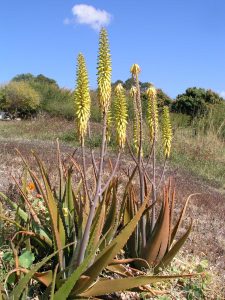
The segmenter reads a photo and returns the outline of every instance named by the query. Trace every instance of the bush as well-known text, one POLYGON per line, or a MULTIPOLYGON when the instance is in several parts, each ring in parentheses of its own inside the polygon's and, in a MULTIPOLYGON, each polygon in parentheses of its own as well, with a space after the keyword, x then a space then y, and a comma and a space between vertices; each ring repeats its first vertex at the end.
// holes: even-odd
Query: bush
POLYGON ((45 86, 45 87, 42 92, 42 102, 41 109, 46 112, 52 116, 61 116, 68 119, 73 119, 74 117, 73 93, 69 90, 65 89, 60 89, 53 86, 45 86))
POLYGON ((35 114, 40 104, 40 97, 38 93, 28 84, 25 82, 12 82, 3 88, 1 92, 2 96, 0 102, 1 100, 1 108, 5 110, 9 113, 14 117, 26 117, 35 114))
POLYGON ((47 77, 41 74, 37 76, 36 76, 29 73, 25 74, 21 74, 16 76, 12 79, 12 82, 17 82, 21 83, 21 82, 25 83, 31 87, 39 94, 40 100, 40 110, 45 111, 52 116, 61 116, 69 119, 73 118, 74 113, 73 102, 73 93, 69 90, 64 88, 60 88, 55 80, 47 77))
POLYGON ((188 88, 185 92, 185 93, 178 95, 175 102, 173 102, 172 107, 172 111, 189 115, 193 117, 203 115, 209 112, 210 108, 214 105, 221 102, 223 99, 216 93, 210 90, 206 90, 201 88, 192 87, 194 88, 188 88))

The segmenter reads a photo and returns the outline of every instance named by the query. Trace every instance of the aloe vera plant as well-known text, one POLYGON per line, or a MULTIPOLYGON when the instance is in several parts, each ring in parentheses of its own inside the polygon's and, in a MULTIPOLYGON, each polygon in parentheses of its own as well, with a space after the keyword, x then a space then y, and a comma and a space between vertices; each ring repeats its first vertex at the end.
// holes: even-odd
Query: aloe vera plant
MULTIPOLYGON (((133 77, 135 84, 130 90, 130 94, 133 99, 134 121, 134 129, 133 136, 135 152, 133 152, 128 140, 129 151, 136 165, 133 173, 138 173, 136 177, 136 182, 138 177, 139 183, 138 188, 139 192, 137 193, 132 182, 129 186, 126 197, 127 198, 124 216, 124 223, 131 219, 138 209, 146 196, 150 199, 148 204, 153 209, 147 214, 143 215, 136 229, 133 233, 127 244, 127 249, 130 256, 142 258, 153 268, 156 273, 162 268, 168 265, 179 250, 187 238, 191 230, 191 224, 182 238, 178 240, 176 244, 173 244, 175 236, 183 218, 187 202, 178 222, 174 228, 173 227, 174 200, 175 192, 171 186, 171 184, 165 185, 164 178, 164 174, 166 167, 166 163, 170 155, 171 150, 172 132, 168 107, 164 107, 162 113, 162 145, 165 159, 162 173, 157 176, 156 171, 156 144, 159 139, 159 115, 157 101, 157 91, 152 84, 146 89, 147 101, 147 118, 146 122, 147 128, 147 137, 150 147, 147 160, 144 159, 143 146, 143 141, 145 137, 143 128, 144 122, 142 115, 142 106, 140 94, 139 76, 141 71, 140 67, 135 63, 131 68, 131 73, 133 77), (160 196, 162 182, 165 186, 163 196, 160 196), (162 205, 157 216, 156 208, 162 205), (148 167, 151 162, 151 168, 148 167)), ((147 265, 142 261, 136 261, 135 264, 139 269, 147 265)))
MULTIPOLYGON (((179 239, 175 241, 176 235, 181 226, 190 197, 188 197, 180 214, 176 223, 174 225, 175 188, 172 186, 170 181, 164 188, 163 198, 161 202, 159 198, 158 201, 162 203, 153 231, 151 229, 151 217, 149 213, 146 219, 146 242, 145 246, 140 239, 141 232, 141 227, 138 226, 128 241, 127 246, 128 257, 138 257, 143 259, 145 261, 135 261, 135 266, 139 268, 146 267, 146 261, 150 267, 153 268, 155 273, 157 273, 163 268, 167 267, 183 245, 190 233, 192 226, 192 220, 186 231, 179 239)), ((126 224, 135 214, 138 209, 138 202, 134 187, 131 183, 127 192, 126 200, 126 204, 124 216, 124 223, 126 224)))
MULTIPOLYGON (((113 265, 121 264, 121 261, 114 261, 115 257, 124 246, 134 230, 143 213, 146 213, 147 197, 139 209, 121 231, 118 232, 124 205, 119 209, 117 195, 118 179, 113 179, 108 188, 104 193, 102 201, 98 203, 92 225, 88 244, 83 262, 78 265, 77 260, 80 249, 80 242, 87 218, 89 207, 79 195, 82 186, 78 181, 76 191, 71 180, 73 163, 61 178, 58 192, 52 188, 46 169, 36 154, 34 154, 40 171, 40 179, 24 159, 24 163, 35 186, 35 191, 41 194, 46 204, 47 215, 51 217, 49 221, 42 217, 43 212, 31 208, 32 200, 25 191, 21 189, 21 204, 16 204, 1 193, 1 199, 11 206, 15 211, 17 222, 17 230, 11 242, 14 250, 15 272, 19 276, 15 280, 15 285, 9 296, 13 299, 20 299, 21 295, 25 296, 26 290, 31 279, 35 279, 45 287, 46 297, 51 294, 54 299, 64 299, 77 296, 88 297, 112 292, 112 287, 107 289, 105 285, 94 284, 105 267, 113 272, 113 265), (23 268, 18 264, 20 251, 24 247, 29 247, 30 251, 36 255, 38 263, 29 269, 23 268), (59 192, 61 191, 62 199, 59 192)), ((144 276, 134 278, 132 273, 130 283, 127 277, 116 282, 113 290, 119 291, 124 283, 127 289, 150 283, 167 279, 171 277, 144 276)), ((61 169, 65 170, 64 165, 60 161, 61 169)), ((5 216, 0 216, 3 221, 5 216)), ((23 182, 26 186, 26 178, 23 182)), ((129 182, 125 189, 129 187, 129 182)))
MULTIPOLYGON (((25 170, 21 184, 15 181, 21 197, 17 204, 0 192, 0 199, 14 210, 13 220, 0 213, 0 219, 11 223, 15 231, 10 242, 14 259, 14 268, 5 279, 4 286, 8 287, 0 295, 4 299, 24 299, 32 293, 34 282, 38 282, 35 292, 40 298, 57 300, 66 299, 87 298, 142 286, 142 290, 149 284, 174 278, 179 276, 151 276, 134 268, 130 271, 126 264, 133 263, 138 267, 156 266, 155 271, 168 264, 186 239, 190 231, 191 225, 185 235, 173 245, 174 238, 183 218, 185 206, 177 223, 173 228, 173 215, 174 195, 171 190, 171 186, 165 187, 161 210, 155 223, 155 205, 157 194, 155 175, 152 184, 148 184, 148 177, 143 158, 143 125, 138 76, 141 70, 136 63, 130 68, 137 85, 131 92, 134 101, 136 129, 135 136, 136 156, 132 155, 137 164, 125 184, 121 178, 116 176, 120 158, 125 148, 127 123, 127 105, 125 91, 120 83, 115 89, 115 100, 111 100, 111 60, 107 32, 103 28, 100 33, 98 64, 98 88, 99 104, 102 114, 102 141, 99 157, 91 150, 92 165, 87 167, 85 138, 92 136, 89 122, 91 103, 87 69, 84 56, 79 53, 77 61, 77 78, 74 98, 75 120, 81 148, 81 163, 72 155, 63 161, 58 144, 57 153, 58 182, 53 184, 46 168, 37 154, 33 153, 38 171, 35 171, 21 154, 25 170), (105 174, 107 146, 113 121, 115 126, 117 139, 117 158, 113 167, 111 164, 110 175, 105 174), (139 176, 139 195, 135 196, 133 181, 137 171, 139 176), (121 257, 121 252, 124 248, 131 257, 121 257), (104 278, 105 272, 109 272, 112 279, 104 278), (26 264, 21 264, 21 257, 27 259, 26 264), (115 274, 121 277, 115 280, 115 274), (9 279, 13 273, 13 279, 9 279)), ((151 114, 149 118, 149 127, 151 127, 153 151, 153 171, 155 167, 155 149, 157 122, 154 88, 147 91, 150 98, 149 107, 151 114)), ((171 144, 171 131, 168 110, 164 110, 164 143, 166 150, 166 158, 168 158, 171 144)))

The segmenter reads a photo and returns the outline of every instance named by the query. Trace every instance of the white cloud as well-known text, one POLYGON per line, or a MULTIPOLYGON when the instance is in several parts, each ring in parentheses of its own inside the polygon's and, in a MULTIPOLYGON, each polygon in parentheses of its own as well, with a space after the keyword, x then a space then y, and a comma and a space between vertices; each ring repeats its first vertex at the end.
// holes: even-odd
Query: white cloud
POLYGON ((218 94, 221 94, 219 95, 225 99, 225 91, 222 91, 218 94))
POLYGON ((72 12, 75 18, 74 19, 70 19, 66 18, 64 21, 64 24, 69 25, 67 24, 74 23, 89 25, 92 28, 96 30, 100 30, 102 28, 101 27, 109 25, 110 22, 112 18, 111 14, 104 10, 98 9, 90 5, 82 4, 77 4, 79 5, 75 5, 72 9, 72 12))

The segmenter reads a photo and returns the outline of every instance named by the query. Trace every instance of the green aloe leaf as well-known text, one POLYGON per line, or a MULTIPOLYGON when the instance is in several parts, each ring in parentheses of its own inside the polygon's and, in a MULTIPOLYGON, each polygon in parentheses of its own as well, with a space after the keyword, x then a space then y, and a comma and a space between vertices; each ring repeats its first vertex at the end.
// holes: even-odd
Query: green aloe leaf
POLYGON ((156 263, 161 260, 161 258, 165 255, 167 248, 169 240, 169 207, 168 198, 165 196, 162 206, 160 214, 156 223, 153 231, 149 239, 146 244, 145 248, 142 249, 141 253, 141 257, 145 259, 150 265, 154 265, 156 263))
POLYGON ((51 290, 50 300, 54 300, 54 294, 56 283, 57 272, 58 270, 59 264, 57 264, 54 271, 52 283, 51 290))
POLYGON ((84 275, 85 275, 90 278, 86 281, 84 286, 79 285, 79 280, 77 283, 73 291, 73 296, 74 294, 76 295, 82 292, 90 286, 96 279, 105 267, 113 260, 116 255, 124 246, 134 230, 142 215, 146 207, 147 201, 148 203, 148 198, 146 198, 144 202, 134 217, 125 227, 119 234, 116 238, 114 238, 110 244, 104 248, 104 250, 99 253, 96 258, 94 262, 85 273, 84 275))
POLYGON ((24 222, 27 222, 28 218, 28 214, 23 210, 14 202, 2 193, 0 191, 0 196, 9 206, 10 204, 10 207, 16 210, 20 217, 24 222))
POLYGON ((162 259, 159 264, 158 264, 154 270, 155 275, 156 274, 159 272, 160 268, 164 268, 170 264, 172 260, 179 251, 181 247, 182 247, 189 235, 191 231, 192 227, 192 220, 191 223, 188 229, 185 234, 181 237, 169 251, 162 259))
POLYGON ((122 291, 130 289, 141 286, 155 283, 159 282, 163 282, 168 280, 188 277, 192 277, 195 275, 191 274, 184 274, 186 275, 166 276, 141 276, 118 279, 110 280, 107 279, 98 281, 90 288, 86 291, 80 294, 79 296, 83 297, 87 297, 98 296, 108 294, 115 292, 122 291))
POLYGON ((59 251, 61 251, 69 246, 75 244, 73 243, 67 245, 61 249, 56 251, 47 257, 37 264, 21 279, 20 280, 18 284, 14 289, 10 295, 10 300, 19 300, 21 295, 29 282, 35 275, 36 272, 43 266, 52 258, 56 255, 57 255, 59 251))
POLYGON ((171 245, 180 227, 184 217, 187 207, 188 204, 192 196, 199 195, 199 193, 194 193, 196 194, 191 194, 187 199, 184 205, 178 220, 172 231, 171 238, 171 245))
POLYGON ((105 204, 105 198, 99 205, 96 212, 93 222, 92 226, 91 227, 91 231, 88 245, 86 251, 85 255, 87 255, 98 245, 100 237, 101 237, 102 233, 102 229, 104 224, 105 216, 106 205, 105 204))
MULTIPOLYGON (((34 173, 30 168, 28 164, 25 160, 21 154, 21 156, 23 161, 26 166, 29 173, 37 189, 38 190, 39 190, 42 195, 48 209, 51 221, 51 226, 54 238, 56 251, 57 250, 62 249, 62 248, 65 244, 65 233, 64 228, 61 217, 60 217, 57 205, 55 200, 54 195, 51 189, 48 176, 44 167, 42 163, 35 153, 34 156, 38 164, 39 168, 45 187, 46 192, 43 189, 41 184, 39 180, 34 173)), ((61 269, 63 269, 63 261, 62 252, 58 251, 59 260, 61 269)))
MULTIPOLYGON (((55 294, 54 296, 54 300, 56 300, 67 299, 71 292, 74 286, 79 280, 81 276, 88 266, 93 258, 94 255, 96 251, 96 249, 94 249, 93 252, 88 255, 84 260, 81 265, 77 267, 77 268, 66 281, 59 289, 55 294)), ((80 279, 83 280, 83 279, 84 278, 80 279)))

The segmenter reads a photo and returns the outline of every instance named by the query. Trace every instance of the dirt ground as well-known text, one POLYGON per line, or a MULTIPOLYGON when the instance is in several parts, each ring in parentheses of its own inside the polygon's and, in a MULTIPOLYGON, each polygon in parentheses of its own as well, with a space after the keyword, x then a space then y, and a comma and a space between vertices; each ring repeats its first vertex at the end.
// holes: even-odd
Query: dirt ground
MULTIPOLYGON (((176 184, 176 200, 178 209, 181 208, 186 198, 191 194, 198 193, 198 195, 194 195, 191 200, 187 211, 188 220, 193 217, 194 223, 192 233, 185 245, 185 249, 203 259, 207 259, 212 267, 219 275, 221 282, 225 282, 225 191, 218 190, 214 187, 189 173, 184 170, 178 169, 173 169, 168 166, 164 177, 171 176, 176 184)), ((22 167, 21 160, 15 152, 15 148, 18 148, 22 154, 29 157, 31 149, 36 150, 45 161, 50 171, 54 169, 54 160, 56 152, 54 143, 50 142, 10 141, 4 140, 0 140, 0 191, 8 192, 11 175, 16 175, 21 171, 22 167)), ((74 150, 71 146, 62 145, 61 149, 64 154, 71 154, 74 150)), ((120 164, 122 168, 128 167, 131 163, 127 157, 123 157, 120 164)), ((79 158, 79 149, 77 153, 79 158)), ((160 167, 157 172, 160 173, 160 167)))

